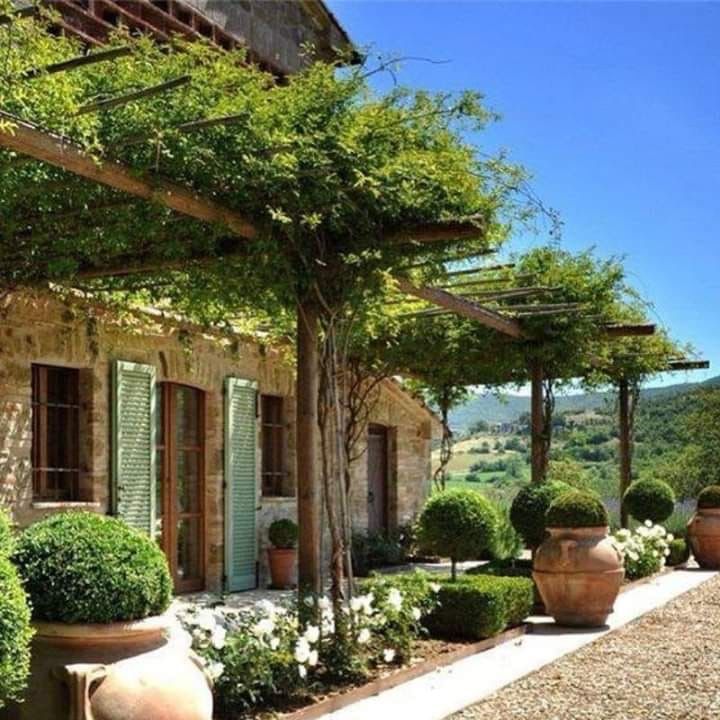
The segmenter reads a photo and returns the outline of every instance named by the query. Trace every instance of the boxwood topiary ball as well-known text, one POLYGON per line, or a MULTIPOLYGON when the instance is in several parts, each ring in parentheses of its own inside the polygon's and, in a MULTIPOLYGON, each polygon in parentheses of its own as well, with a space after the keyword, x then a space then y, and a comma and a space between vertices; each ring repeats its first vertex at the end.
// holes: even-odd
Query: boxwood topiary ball
POLYGON ((275 548, 282 549, 291 549, 296 546, 298 538, 298 527, 296 523, 289 519, 280 519, 271 523, 268 532, 268 536, 271 543, 275 548))
POLYGON ((546 514, 546 528, 563 527, 580 528, 608 526, 608 514, 602 502, 593 495, 577 491, 572 491, 561 495, 552 502, 546 514))
POLYGON ((163 613, 169 606, 172 595, 172 584, 164 554, 149 537, 129 527, 118 519, 84 512, 68 512, 52 516, 31 526, 20 535, 13 558, 23 579, 33 607, 33 617, 37 620, 71 623, 106 623, 137 620, 163 613))
POLYGON ((712 485, 703 489, 698 495, 697 504, 698 509, 716 509, 720 508, 720 485, 712 485))
POLYGON ((528 484, 521 488, 512 503, 510 510, 510 520, 516 531, 521 535, 527 546, 532 548, 540 545, 545 536, 545 519, 548 508, 554 499, 572 489, 568 484, 560 481, 552 481, 544 483, 528 484))
POLYGON ((494 546, 499 519, 495 508, 489 500, 476 491, 463 489, 453 489, 444 491, 431 496, 423 509, 418 522, 419 539, 422 547, 433 553, 459 561, 477 559, 494 546))
POLYGON ((648 520, 654 523, 659 523, 666 519, 672 514, 675 504, 675 496, 671 487, 663 481, 652 479, 646 479, 633 482, 626 491, 623 500, 624 507, 631 516, 640 522, 648 520))

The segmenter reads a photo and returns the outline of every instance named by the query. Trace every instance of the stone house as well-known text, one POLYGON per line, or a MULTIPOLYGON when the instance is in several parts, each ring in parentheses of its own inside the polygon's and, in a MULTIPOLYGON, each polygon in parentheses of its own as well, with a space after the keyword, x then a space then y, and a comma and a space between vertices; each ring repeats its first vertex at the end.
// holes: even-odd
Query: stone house
MULTIPOLYGON (((167 554, 177 591, 249 589, 265 583, 267 528, 272 519, 296 516, 294 457, 296 443, 293 369, 282 348, 265 346, 258 339, 205 330, 181 321, 146 313, 119 314, 72 296, 26 291, 4 295, 0 311, 0 504, 10 508, 15 522, 23 527, 51 513, 77 509, 116 514, 135 526, 155 535, 167 554)), ((351 498, 353 526, 384 531, 408 522, 417 514, 430 489, 431 439, 440 430, 435 415, 391 380, 385 382, 372 413, 365 455, 355 464, 351 498)))

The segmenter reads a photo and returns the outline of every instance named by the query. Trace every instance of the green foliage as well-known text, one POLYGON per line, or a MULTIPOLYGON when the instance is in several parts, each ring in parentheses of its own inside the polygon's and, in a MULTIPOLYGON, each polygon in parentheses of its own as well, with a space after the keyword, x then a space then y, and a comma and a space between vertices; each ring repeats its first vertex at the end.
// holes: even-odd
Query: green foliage
POLYGON ((172 585, 164 554, 151 539, 128 527, 118 519, 84 512, 69 512, 54 515, 31 526, 21 534, 13 557, 31 599, 34 619, 70 623, 105 623, 135 620, 163 613, 169 606, 172 594, 172 585))
POLYGON ((10 700, 20 700, 25 687, 30 665, 30 641, 33 634, 30 623, 30 611, 26 595, 16 570, 5 555, 0 554, 0 709, 10 700))
POLYGON ((720 485, 712 485, 705 488, 699 493, 697 501, 697 507, 700 509, 715 509, 720 508, 720 485))
POLYGON ((510 506, 506 503, 496 503, 497 507, 498 521, 497 529, 495 535, 495 541, 492 549, 491 556, 493 560, 511 560, 518 557, 521 553, 523 549, 523 543, 522 538, 513 526, 510 516, 510 506))
POLYGON ((352 538, 352 559, 354 573, 359 577, 367 576, 371 570, 385 566, 400 564, 406 560, 409 552, 412 539, 410 528, 403 527, 393 531, 354 531, 352 538))
POLYGON ((471 490, 453 489, 432 495, 424 506, 418 522, 418 539, 421 546, 431 552, 444 557, 450 557, 453 563, 453 575, 456 562, 480 557, 487 551, 491 550, 495 541, 498 522, 497 512, 491 502, 478 493, 471 490))
POLYGON ((683 538, 675 538, 669 542, 669 554, 666 559, 666 564, 671 567, 674 567, 685 563, 688 561, 690 554, 690 548, 688 542, 683 538))
POLYGON ((573 491, 562 494, 552 501, 546 513, 546 527, 573 527, 577 528, 588 527, 598 527, 608 525, 608 514, 602 502, 596 497, 590 494, 577 491, 573 491))
POLYGON ((298 535, 298 527, 295 522, 286 518, 273 521, 269 527, 268 532, 268 537, 271 543, 275 548, 282 549, 292 549, 297 545, 298 535))
POLYGON ((522 537, 529 548, 537 547, 545 538, 546 514, 553 500, 572 488, 564 482, 555 481, 539 484, 528 484, 521 488, 512 503, 510 511, 510 519, 514 528, 522 537))
POLYGON ((633 531, 626 529, 618 530, 614 535, 615 545, 624 557, 625 579, 631 581, 652 575, 660 571, 670 553, 669 544, 671 539, 664 528, 648 520, 633 531))
POLYGON ((652 479, 643 479, 632 483, 627 490, 623 498, 623 503, 630 515, 640 522, 648 520, 654 523, 662 522, 672 514, 675 504, 675 496, 671 487, 663 481, 652 479))
POLYGON ((11 525, 10 519, 6 512, 0 507, 0 557, 9 557, 13 550, 15 541, 11 525))
POLYGON ((440 585, 437 608, 428 615, 425 622, 432 636, 447 638, 457 638, 477 640, 493 636, 509 626, 518 624, 530 614, 533 604, 533 581, 523 578, 518 578, 466 575, 455 581, 444 580, 440 585))

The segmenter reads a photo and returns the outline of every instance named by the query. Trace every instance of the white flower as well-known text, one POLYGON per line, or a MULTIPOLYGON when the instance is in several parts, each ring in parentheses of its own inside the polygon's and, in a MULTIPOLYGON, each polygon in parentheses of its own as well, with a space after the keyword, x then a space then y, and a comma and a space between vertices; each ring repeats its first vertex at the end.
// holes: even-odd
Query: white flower
POLYGON ((267 635, 271 635, 275 629, 275 623, 273 619, 269 617, 261 619, 258 623, 256 623, 252 630, 253 634, 258 637, 262 637, 267 635))
POLYGON ((318 600, 318 604, 319 608, 323 611, 327 611, 331 608, 330 601, 327 597, 323 596, 318 600))
POLYGON ((412 616, 415 621, 419 621, 421 617, 421 612, 419 608, 415 607, 413 607, 411 611, 412 616))
POLYGON ((666 539, 668 542, 672 542, 674 540, 674 536, 672 533, 668 533, 666 537, 666 539))
POLYGON ((315 604, 315 600, 313 596, 309 595, 304 598, 304 604, 308 607, 314 607, 315 604))
POLYGON ((279 638, 272 636, 269 641, 269 645, 272 650, 277 650, 279 646, 280 642, 279 638))
POLYGON ((213 662, 207 665, 206 670, 211 679, 214 680, 218 679, 223 673, 225 669, 223 663, 217 662, 213 662))
POLYGON ((218 650, 222 649, 225 645, 227 632, 224 627, 216 626, 213 630, 211 636, 211 643, 214 648, 218 650))
POLYGON ((297 642, 295 647, 294 656, 295 660, 299 663, 303 663, 307 662, 311 651, 310 646, 306 638, 300 637, 297 642))
POLYGON ((313 667, 317 665, 319 659, 317 650, 312 650, 309 654, 307 662, 308 666, 313 667))
POLYGON ((300 678, 305 679, 307 676, 307 671, 304 665, 300 664, 299 666, 298 664, 298 671, 300 678))
POLYGON ((307 641, 311 644, 315 643, 319 640, 320 634, 320 630, 318 626, 312 625, 308 625, 305 631, 304 636, 307 641))
POLYGON ((367 644, 371 637, 370 631, 366 627, 360 630, 358 635, 357 640, 359 644, 367 644))
POLYGON ((647 519, 646 519, 644 523, 645 526, 649 528, 653 527, 653 524, 651 520, 647 519))
POLYGON ((432 582, 434 583, 430 583, 429 587, 433 593, 437 593, 439 592, 441 588, 440 584, 436 583, 432 582))
POLYGON ((214 611, 205 608, 198 613, 195 619, 195 624, 200 628, 209 632, 213 630, 216 624, 214 611))
POLYGON ((402 608, 403 598, 402 593, 396 588, 392 588, 388 594, 387 603, 397 611, 398 611, 402 608))
POLYGON ((392 663, 395 657, 395 650, 390 648, 383 650, 383 658, 385 663, 392 663))

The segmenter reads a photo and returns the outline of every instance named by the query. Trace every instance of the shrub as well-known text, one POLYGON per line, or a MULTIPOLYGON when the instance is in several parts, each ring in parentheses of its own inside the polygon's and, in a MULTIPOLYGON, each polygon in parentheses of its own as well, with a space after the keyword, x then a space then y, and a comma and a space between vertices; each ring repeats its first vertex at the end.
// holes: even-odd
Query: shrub
POLYGON ((82 512, 69 512, 52 516, 31 526, 21 534, 13 557, 32 602, 35 619, 71 623, 105 623, 136 620, 165 612, 171 601, 172 585, 165 558, 159 547, 148 537, 130 528, 118 519, 82 512))
POLYGON ((30 666, 30 641, 33 633, 30 624, 30 613, 25 592, 15 569, 7 557, 0 557, 0 709, 9 700, 20 700, 25 686, 30 666))
POLYGON ((412 528, 403 527, 393 531, 379 531, 375 532, 359 531, 353 532, 351 549, 352 553, 353 569, 356 576, 365 577, 374 569, 390 565, 398 565, 406 561, 412 545, 412 528))
POLYGON ((675 538, 670 541, 668 546, 669 552, 666 558, 666 564, 672 567, 686 563, 688 561, 690 554, 690 549, 686 540, 682 538, 675 538))
POLYGON ((545 534, 545 518, 547 510, 554 499, 560 495, 570 490, 570 486, 563 482, 555 481, 539 484, 531 484, 523 486, 513 500, 510 511, 510 519, 515 530, 521 535, 527 546, 533 548, 538 546, 543 541, 545 534))
POLYGON ((11 555, 14 547, 14 539, 9 518, 5 512, 0 507, 0 558, 6 558, 11 555))
POLYGON ((625 577, 629 580, 635 580, 655 574, 663 567, 666 558, 670 553, 669 544, 674 538, 662 526, 653 524, 648 520, 634 531, 622 529, 614 533, 615 545, 623 556, 625 568, 625 577))
POLYGON ((479 558, 494 545, 498 522, 497 512, 491 502, 475 491, 464 489, 454 489, 445 491, 431 496, 423 509, 418 524, 419 540, 422 546, 433 553, 450 558, 452 562, 452 577, 456 578, 456 562, 465 560, 479 558))
POLYGON ((546 514, 546 527, 576 527, 574 528, 608 526, 608 514, 603 504, 596 496, 576 491, 572 491, 561 495, 552 502, 546 514))
POLYGON ((522 539, 511 523, 509 507, 505 503, 497 505, 498 522, 495 539, 491 553, 491 559, 496 560, 509 560, 519 556, 523 548, 522 539))
POLYGON ((296 546, 298 538, 298 525, 288 518, 275 520, 269 527, 268 532, 268 537, 272 545, 278 549, 291 549, 296 546))
POLYGON ((507 626, 520 623, 531 611, 533 604, 533 584, 531 580, 521 578, 478 576, 464 576, 457 581, 441 581, 438 596, 438 606, 427 616, 425 623, 432 636, 447 638, 459 638, 477 640, 493 636, 500 632, 507 626))
POLYGON ((660 523, 671 515, 675 505, 675 496, 671 487, 665 482, 654 479, 642 479, 632 483, 626 491, 623 498, 623 504, 628 513, 641 523, 649 520, 653 523, 660 523))
POLYGON ((720 508, 720 485, 712 485, 703 489, 698 495, 697 506, 700 509, 713 509, 720 508))

